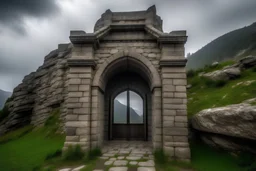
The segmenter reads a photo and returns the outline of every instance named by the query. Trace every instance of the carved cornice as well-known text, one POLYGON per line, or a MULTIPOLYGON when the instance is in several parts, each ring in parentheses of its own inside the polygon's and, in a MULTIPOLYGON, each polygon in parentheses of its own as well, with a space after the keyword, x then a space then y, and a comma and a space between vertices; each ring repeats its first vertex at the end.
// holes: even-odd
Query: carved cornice
POLYGON ((69 35, 70 41, 74 44, 94 44, 96 41, 96 37, 94 33, 86 33, 83 31, 79 31, 80 30, 76 31, 71 31, 70 33, 70 37, 69 35))
POLYGON ((160 36, 159 35, 158 41, 159 43, 164 44, 169 44, 178 43, 185 44, 187 40, 187 36, 173 36, 169 34, 164 34, 160 36))
POLYGON ((97 65, 94 59, 68 59, 67 64, 68 62, 68 66, 73 67, 86 67, 86 66, 88 67, 92 67, 94 70, 96 66, 97 65))
POLYGON ((178 59, 174 60, 160 60, 159 64, 161 68, 162 67, 185 67, 187 62, 187 59, 178 59))

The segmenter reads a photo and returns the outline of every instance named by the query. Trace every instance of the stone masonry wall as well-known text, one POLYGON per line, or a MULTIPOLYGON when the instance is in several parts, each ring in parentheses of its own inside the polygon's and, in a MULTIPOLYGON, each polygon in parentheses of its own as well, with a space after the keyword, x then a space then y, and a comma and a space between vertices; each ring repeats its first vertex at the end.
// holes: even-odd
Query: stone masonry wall
MULTIPOLYGON (((45 57, 43 65, 38 68, 37 71, 33 72, 26 76, 24 78, 21 84, 20 84, 15 88, 8 104, 10 115, 6 118, 0 123, 0 135, 24 125, 31 124, 37 126, 43 125, 45 121, 49 116, 51 111, 56 108, 60 108, 61 114, 61 118, 65 123, 65 117, 67 110, 64 104, 66 99, 67 93, 67 86, 66 82, 67 78, 67 59, 70 58, 70 53, 72 46, 71 44, 61 44, 58 49, 51 52, 45 57)), ((62 124, 61 131, 64 131, 64 124, 62 124)))

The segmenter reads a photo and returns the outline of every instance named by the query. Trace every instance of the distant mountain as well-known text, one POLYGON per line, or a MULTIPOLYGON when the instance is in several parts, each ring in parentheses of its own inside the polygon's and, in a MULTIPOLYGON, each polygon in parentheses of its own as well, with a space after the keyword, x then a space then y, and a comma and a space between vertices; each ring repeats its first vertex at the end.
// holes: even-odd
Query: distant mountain
POLYGON ((214 40, 196 52, 190 56, 188 58, 187 69, 194 69, 201 68, 208 64, 208 65, 211 64, 216 61, 221 62, 219 61, 224 61, 230 59, 238 59, 245 56, 252 55, 256 55, 256 22, 251 25, 243 28, 232 31, 214 40))
MULTIPOLYGON (((115 100, 114 103, 115 103, 114 110, 114 119, 115 123, 123 123, 125 122, 126 124, 126 118, 127 118, 126 114, 127 110, 127 106, 125 105, 124 105, 117 100, 115 100)), ((130 122, 133 123, 142 123, 143 119, 143 117, 138 114, 135 110, 130 107, 130 122)))
POLYGON ((7 92, 0 89, 0 110, 3 108, 6 101, 12 94, 11 92, 7 92))

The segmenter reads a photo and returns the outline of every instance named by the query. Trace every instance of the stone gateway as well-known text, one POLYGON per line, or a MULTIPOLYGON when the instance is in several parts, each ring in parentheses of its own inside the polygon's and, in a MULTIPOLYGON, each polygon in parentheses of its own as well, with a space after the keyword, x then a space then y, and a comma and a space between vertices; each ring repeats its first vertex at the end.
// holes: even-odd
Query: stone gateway
POLYGON ((35 125, 42 125, 49 116, 49 113, 57 107, 60 109, 66 135, 64 150, 69 146, 78 144, 85 150, 103 146, 105 141, 120 140, 138 140, 150 142, 154 149, 162 148, 171 157, 183 160, 190 160, 190 150, 188 141, 186 79, 184 48, 187 39, 186 31, 173 31, 165 34, 162 30, 162 20, 156 13, 156 8, 153 6, 145 11, 125 12, 114 12, 107 10, 95 24, 94 33, 87 33, 83 31, 70 31, 70 37, 71 44, 60 44, 58 49, 46 56, 44 64, 36 71, 25 77, 22 83, 14 89, 14 93, 8 105, 11 113, 1 124, 0 128, 6 131, 11 130, 14 125, 23 125, 29 122, 35 125), (27 117, 23 116, 24 111, 27 117))

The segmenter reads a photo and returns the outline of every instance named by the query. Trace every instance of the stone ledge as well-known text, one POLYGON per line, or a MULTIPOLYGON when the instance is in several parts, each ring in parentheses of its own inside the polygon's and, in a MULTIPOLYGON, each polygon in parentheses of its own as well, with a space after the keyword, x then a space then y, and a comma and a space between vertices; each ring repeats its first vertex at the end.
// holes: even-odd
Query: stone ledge
POLYGON ((69 35, 70 41, 74 44, 94 44, 96 41, 96 37, 94 33, 87 33, 83 31, 79 30, 76 31, 75 29, 74 31, 70 31, 70 37, 69 35))
POLYGON ((179 34, 178 33, 178 31, 174 32, 176 33, 167 34, 165 33, 159 36, 158 41, 159 42, 162 44, 169 44, 178 43, 185 44, 187 40, 187 36, 186 35, 178 35, 184 33, 181 30, 179 34))
POLYGON ((67 61, 68 65, 68 66, 73 67, 83 67, 85 66, 92 67, 94 70, 96 66, 97 65, 94 59, 70 59, 67 61))
POLYGON ((187 59, 182 59, 178 60, 160 60, 159 64, 161 68, 162 67, 185 67, 187 62, 187 59))

